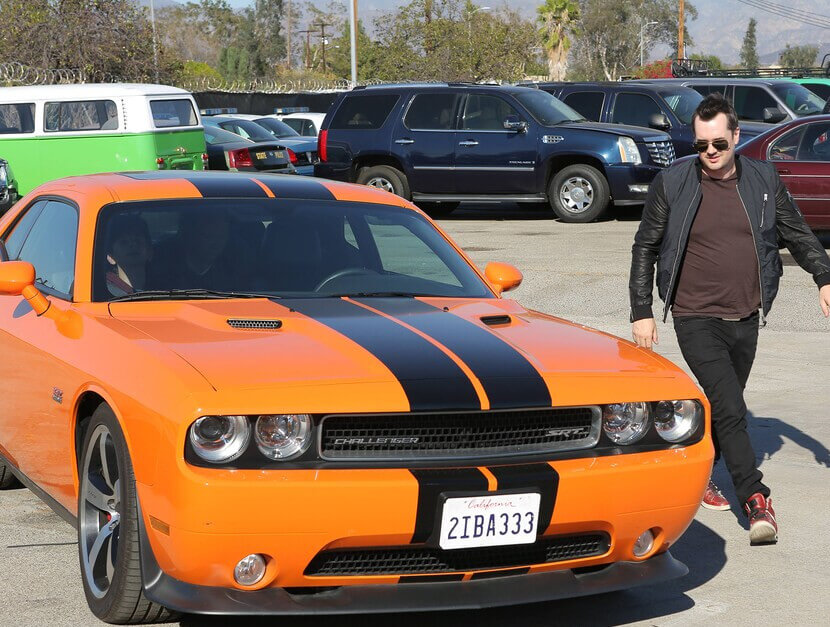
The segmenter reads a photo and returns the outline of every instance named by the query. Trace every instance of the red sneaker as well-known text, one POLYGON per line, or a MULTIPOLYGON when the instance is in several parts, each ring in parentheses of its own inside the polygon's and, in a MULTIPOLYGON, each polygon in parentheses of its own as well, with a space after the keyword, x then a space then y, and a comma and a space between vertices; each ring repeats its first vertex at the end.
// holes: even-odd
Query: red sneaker
POLYGON ((713 510, 724 511, 730 509, 730 505, 727 499, 723 495, 720 490, 710 478, 710 480, 704 493, 701 505, 705 508, 713 510))
POLYGON ((750 524, 750 544, 768 544, 777 542, 778 536, 778 529, 775 517, 775 513, 769 497, 765 497, 759 493, 754 493, 746 502, 744 508, 748 516, 750 524))

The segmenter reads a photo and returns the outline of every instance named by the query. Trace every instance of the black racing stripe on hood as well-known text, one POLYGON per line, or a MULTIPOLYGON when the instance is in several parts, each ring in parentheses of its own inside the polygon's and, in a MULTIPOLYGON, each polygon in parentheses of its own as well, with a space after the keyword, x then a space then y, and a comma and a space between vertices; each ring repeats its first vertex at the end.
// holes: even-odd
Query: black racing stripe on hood
POLYGON ((123 175, 136 180, 173 180, 178 179, 187 181, 194 185, 202 196, 206 198, 231 197, 242 197, 267 198, 267 193, 256 182, 244 174, 211 172, 164 171, 162 172, 128 173, 123 175))
POLYGON ((489 467, 486 468, 497 478, 497 491, 506 490, 525 490, 529 492, 538 491, 541 495, 537 535, 541 536, 550 524, 558 491, 559 479, 558 473, 551 465, 544 463, 489 467))
POLYGON ((290 175, 271 175, 270 177, 262 176, 255 178, 273 192, 276 198, 296 198, 322 200, 336 200, 335 195, 320 182, 304 176, 290 175))
POLYGON ((416 520, 411 543, 424 543, 434 534, 438 535, 440 531, 437 527, 440 523, 440 509, 442 505, 442 495, 455 492, 488 492, 488 478, 477 468, 451 468, 447 469, 410 469, 410 472, 418 482, 419 487, 416 520))
POLYGON ((521 353, 494 333, 467 320, 417 299, 391 298, 366 298, 356 300, 396 318, 430 336, 456 354, 473 372, 483 385, 492 409, 536 407, 550 407, 552 402, 549 390, 542 376, 521 353))
POLYGON ((306 299, 281 299, 273 301, 281 306, 290 308, 323 324, 354 341, 381 361, 397 378, 409 401, 411 411, 467 410, 481 410, 481 403, 470 379, 454 361, 436 346, 407 328, 379 314, 338 298, 310 298, 306 299))

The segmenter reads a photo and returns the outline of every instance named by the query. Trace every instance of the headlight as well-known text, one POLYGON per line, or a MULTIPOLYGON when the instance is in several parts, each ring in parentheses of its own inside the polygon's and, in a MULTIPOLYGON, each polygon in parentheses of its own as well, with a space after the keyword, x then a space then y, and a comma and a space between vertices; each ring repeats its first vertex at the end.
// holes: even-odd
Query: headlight
POLYGON ((603 429, 605 433, 614 443, 626 445, 631 444, 641 439, 649 429, 649 413, 647 404, 643 402, 635 402, 633 403, 622 403, 603 406, 603 429))
POLYGON ((206 461, 217 463, 229 462, 239 457, 245 450, 250 439, 251 430, 248 419, 244 416, 205 416, 196 420, 190 428, 189 439, 197 455, 206 461))
POLYGON ((655 427, 659 435, 668 442, 680 442, 695 433, 701 423, 703 416, 703 407, 695 400, 676 400, 674 401, 661 401, 656 405, 654 415, 655 427))
POLYGON ((641 156, 638 148, 634 140, 629 137, 620 137, 618 140, 619 149, 622 162, 637 164, 641 164, 642 162, 641 156))
POLYGON ((264 415, 257 417, 254 430, 256 443, 261 453, 272 460, 284 460, 297 457, 307 450, 312 438, 312 421, 310 416, 305 414, 290 414, 286 415, 264 415))

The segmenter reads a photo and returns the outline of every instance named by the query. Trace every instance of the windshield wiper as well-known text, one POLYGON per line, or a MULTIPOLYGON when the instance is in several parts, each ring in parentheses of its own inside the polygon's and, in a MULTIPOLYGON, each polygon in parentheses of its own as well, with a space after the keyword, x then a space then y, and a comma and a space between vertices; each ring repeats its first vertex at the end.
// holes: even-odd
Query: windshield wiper
POLYGON ((564 119, 556 123, 555 125, 561 124, 576 123, 586 122, 590 121, 586 118, 579 118, 577 119, 564 119))
POLYGON ((221 299, 244 298, 281 298, 275 295, 250 292, 243 292, 223 291, 204 289, 171 289, 169 290, 145 290, 132 293, 110 299, 108 302, 116 302, 160 300, 195 299, 221 299))

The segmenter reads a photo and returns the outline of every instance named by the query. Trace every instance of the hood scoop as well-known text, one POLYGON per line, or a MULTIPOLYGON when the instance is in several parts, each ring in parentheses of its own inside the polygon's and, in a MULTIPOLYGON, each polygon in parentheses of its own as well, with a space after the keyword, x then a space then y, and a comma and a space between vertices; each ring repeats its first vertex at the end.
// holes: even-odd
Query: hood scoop
POLYGON ((480 319, 485 325, 490 326, 496 326, 507 325, 511 324, 512 320, 511 316, 504 314, 506 315, 494 315, 482 316, 480 319))
POLYGON ((263 330, 276 330, 281 328, 283 323, 278 319, 257 319, 235 318, 227 318, 227 324, 233 328, 238 329, 263 330))

